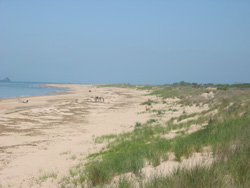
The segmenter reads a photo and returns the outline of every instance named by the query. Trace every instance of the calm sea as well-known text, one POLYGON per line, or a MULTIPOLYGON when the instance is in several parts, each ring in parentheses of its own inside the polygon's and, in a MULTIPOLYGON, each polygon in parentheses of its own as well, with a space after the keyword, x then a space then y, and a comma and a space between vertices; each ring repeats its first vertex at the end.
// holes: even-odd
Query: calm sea
POLYGON ((26 82, 0 82, 0 98, 20 97, 28 96, 43 95, 48 95, 53 93, 51 92, 59 91, 63 91, 63 89, 62 88, 48 87, 42 86, 39 84, 48 84, 50 83, 26 82))

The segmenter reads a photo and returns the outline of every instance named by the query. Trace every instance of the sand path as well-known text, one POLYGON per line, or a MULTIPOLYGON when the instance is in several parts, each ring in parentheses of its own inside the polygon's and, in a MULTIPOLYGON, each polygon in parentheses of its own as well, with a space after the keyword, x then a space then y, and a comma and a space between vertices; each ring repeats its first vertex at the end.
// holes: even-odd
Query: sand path
MULTIPOLYGON (((133 130, 134 126, 136 122, 144 122, 150 119, 150 115, 146 113, 138 113, 146 110, 145 107, 139 104, 146 101, 149 97, 141 96, 147 92, 131 89, 98 87, 91 85, 64 85, 60 87, 66 87, 70 90, 70 94, 28 97, 30 103, 22 103, 16 98, 0 100, 0 187, 56 187, 59 180, 68 173, 69 169, 87 156, 88 154, 99 150, 103 146, 94 143, 93 138, 103 135, 110 134, 116 134, 133 130), (58 177, 52 182, 46 184, 38 185, 37 180, 44 174, 54 172, 58 177), (105 98, 105 103, 93 101, 95 96, 101 96, 105 98)), ((20 100, 24 100, 28 98, 20 98, 20 100)), ((56 87, 61 85, 51 85, 56 87)))

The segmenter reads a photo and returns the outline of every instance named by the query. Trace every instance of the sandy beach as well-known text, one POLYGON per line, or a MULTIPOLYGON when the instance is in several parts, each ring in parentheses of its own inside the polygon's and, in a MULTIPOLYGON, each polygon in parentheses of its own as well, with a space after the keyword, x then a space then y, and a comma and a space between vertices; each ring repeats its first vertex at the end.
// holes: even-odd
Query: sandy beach
MULTIPOLYGON (((130 139, 141 135, 140 131, 147 133, 158 134, 157 139, 165 143, 161 147, 169 146, 174 148, 166 150, 164 158, 160 158, 158 162, 146 161, 140 170, 145 180, 149 180, 153 176, 170 175, 175 169, 180 168, 190 169, 198 165, 208 166, 218 159, 209 145, 205 145, 201 148, 194 150, 187 155, 178 155, 178 149, 186 144, 181 142, 177 146, 179 140, 190 139, 191 144, 188 148, 192 148, 199 138, 191 139, 205 131, 209 131, 208 126, 221 114, 231 112, 235 107, 232 102, 225 108, 211 107, 205 101, 224 99, 225 93, 220 91, 215 91, 210 88, 201 90, 200 94, 195 98, 203 101, 200 105, 195 104, 183 105, 180 98, 174 97, 164 98, 153 95, 146 95, 153 91, 141 89, 138 85, 132 88, 106 87, 95 85, 72 85, 47 85, 51 87, 62 87, 67 88, 66 92, 52 95, 2 99, 0 101, 0 187, 12 187, 17 188, 30 187, 34 188, 43 187, 80 187, 87 184, 74 183, 74 178, 80 178, 73 169, 88 168, 87 164, 91 161, 90 154, 96 154, 105 153, 108 143, 112 143, 108 139, 100 141, 101 136, 107 136, 123 137, 119 147, 123 147, 125 135, 134 135, 130 139), (104 100, 95 100, 96 95, 104 100), (28 104, 21 102, 29 100, 28 104), (173 143, 176 145, 167 145, 173 143)), ((122 176, 133 179, 131 181, 137 182, 138 177, 130 171, 126 171, 122 176)), ((115 185, 120 180, 121 174, 117 173, 107 182, 115 185)), ((246 91, 231 90, 236 96, 246 91)), ((91 187, 99 185, 92 181, 91 187)), ((125 149, 124 155, 131 152, 125 149)), ((95 157, 93 164, 99 161, 95 157)), ((110 158, 101 158, 110 162, 110 158)), ((213 126, 209 129, 214 129, 218 126, 213 126)), ((106 171, 102 168, 100 172, 106 171)), ((185 151, 185 148, 179 151, 185 151)))
POLYGON ((99 150, 103 146, 93 143, 94 138, 108 134, 117 134, 133 130, 134 126, 136 122, 145 122, 150 118, 149 114, 139 112, 145 111, 145 106, 139 105, 150 97, 142 95, 147 93, 146 91, 118 88, 99 87, 92 85, 49 85, 55 87, 64 87, 68 88, 69 92, 65 94, 42 96, 37 96, 22 98, 1 99, 0 104, 0 185, 3 187, 38 187, 42 186, 35 183, 37 179, 46 173, 57 173, 57 180, 43 182, 42 187, 56 187, 59 180, 68 173, 69 168, 85 158, 89 154, 99 150), (105 102, 95 102, 94 97, 99 96, 104 98, 105 102), (22 103, 23 100, 29 100, 29 103, 22 103))
POLYGON ((187 188, 250 188, 250 34, 250 1, 182 1, 58 1, 45 0, 0 1, 0 173, 0 188, 187 188))

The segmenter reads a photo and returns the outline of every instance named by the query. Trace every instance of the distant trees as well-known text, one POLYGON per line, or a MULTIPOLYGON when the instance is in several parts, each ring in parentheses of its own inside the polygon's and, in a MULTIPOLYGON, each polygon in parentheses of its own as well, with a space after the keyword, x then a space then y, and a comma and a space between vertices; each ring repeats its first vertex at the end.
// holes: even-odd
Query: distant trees
POLYGON ((183 81, 179 81, 181 82, 173 83, 173 86, 188 86, 193 85, 191 83, 183 81))

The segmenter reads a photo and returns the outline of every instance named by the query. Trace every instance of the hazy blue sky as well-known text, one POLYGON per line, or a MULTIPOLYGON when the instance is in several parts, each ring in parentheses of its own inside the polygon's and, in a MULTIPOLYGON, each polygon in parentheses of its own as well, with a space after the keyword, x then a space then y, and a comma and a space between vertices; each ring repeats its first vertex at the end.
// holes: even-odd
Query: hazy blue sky
POLYGON ((0 77, 7 76, 16 81, 72 82, 83 83, 122 83, 149 84, 160 84, 171 83, 184 80, 191 82, 206 83, 210 82, 219 83, 250 82, 250 0, 184 0, 78 0, 0 0, 0 77))

